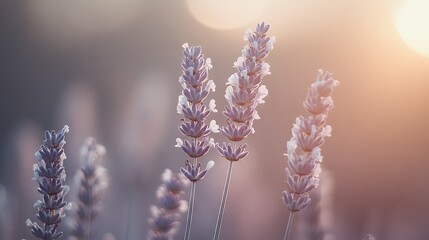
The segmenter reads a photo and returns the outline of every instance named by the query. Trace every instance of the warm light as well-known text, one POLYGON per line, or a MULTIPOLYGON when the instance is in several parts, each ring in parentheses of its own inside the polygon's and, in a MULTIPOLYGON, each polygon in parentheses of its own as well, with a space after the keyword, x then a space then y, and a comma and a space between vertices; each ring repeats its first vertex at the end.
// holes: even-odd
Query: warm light
POLYGON ((84 0, 38 0, 36 1, 25 1, 26 7, 31 25, 42 38, 56 44, 66 45, 88 40, 102 36, 121 29, 134 20, 141 14, 143 8, 144 0, 84 0))
POLYGON ((396 17, 396 26, 400 34, 403 39, 412 49, 421 54, 429 58, 429 0, 410 0, 404 3, 398 13, 396 17))
POLYGON ((241 27, 255 21, 263 12, 266 2, 267 1, 253 0, 187 0, 188 8, 193 16, 201 23, 212 28, 225 30, 226 29, 232 29, 241 27))

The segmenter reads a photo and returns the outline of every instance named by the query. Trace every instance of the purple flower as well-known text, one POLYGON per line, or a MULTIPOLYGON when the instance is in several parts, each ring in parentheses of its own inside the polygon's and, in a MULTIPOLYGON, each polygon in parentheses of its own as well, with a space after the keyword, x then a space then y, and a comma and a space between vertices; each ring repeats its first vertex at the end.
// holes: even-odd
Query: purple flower
POLYGON ((166 169, 162 175, 162 180, 163 184, 158 188, 157 192, 158 206, 152 206, 151 211, 152 217, 149 221, 151 228, 147 238, 149 240, 156 240, 165 239, 172 240, 174 234, 177 230, 179 223, 180 215, 187 210, 187 202, 183 198, 183 193, 189 182, 187 182, 185 177, 180 174, 174 174, 170 169, 166 169))
POLYGON ((333 79, 331 73, 319 70, 317 78, 310 88, 307 97, 304 102, 304 107, 311 115, 307 117, 299 116, 296 120, 292 130, 292 137, 287 144, 287 159, 288 157, 286 172, 288 189, 283 192, 283 201, 287 208, 293 212, 298 211, 306 207, 310 202, 310 198, 308 192, 318 187, 319 181, 319 176, 321 171, 320 164, 323 158, 321 154, 321 146, 324 142, 326 137, 330 136, 331 132, 331 128, 326 122, 328 111, 333 108, 333 101, 331 96, 333 89, 340 83, 333 79))
POLYGON ((97 216, 100 210, 100 205, 99 203, 102 196, 108 185, 106 171, 102 164, 102 158, 105 154, 105 150, 104 146, 97 144, 96 140, 90 137, 86 140, 84 145, 81 150, 81 156, 82 166, 80 172, 78 172, 80 187, 79 185, 79 190, 77 204, 76 218, 72 232, 72 235, 79 239, 91 239, 91 227, 95 217, 97 216))
MULTIPOLYGON (((244 39, 249 43, 241 50, 242 54, 234 64, 236 72, 231 75, 228 80, 225 96, 229 106, 225 107, 223 114, 227 119, 227 124, 219 129, 222 134, 231 141, 238 142, 246 138, 250 133, 254 133, 253 121, 260 118, 255 108, 261 103, 264 103, 264 98, 268 95, 268 91, 264 85, 260 85, 263 78, 271 73, 269 64, 264 60, 272 49, 276 38, 266 36, 270 26, 262 22, 256 26, 256 30, 247 30, 244 39)), ((240 146, 230 145, 229 150, 224 143, 224 146, 218 145, 217 149, 222 156, 231 161, 237 161, 247 155, 247 151, 244 151, 245 146, 240 146)))
POLYGON ((65 134, 69 132, 69 128, 66 124, 61 131, 56 132, 54 131, 46 131, 44 143, 35 154, 37 163, 34 166, 34 179, 38 184, 38 192, 43 195, 42 200, 38 200, 34 205, 38 210, 36 216, 43 225, 43 227, 27 218, 26 224, 31 228, 32 233, 35 237, 47 240, 59 239, 63 234, 62 232, 58 232, 57 229, 62 220, 65 217, 64 210, 72 206, 65 201, 65 195, 69 192, 69 187, 64 184, 66 176, 63 162, 66 158, 64 151, 65 139, 65 134))
POLYGON ((214 99, 210 100, 207 107, 205 100, 208 96, 210 92, 214 92, 216 87, 213 80, 208 80, 208 72, 212 67, 210 58, 205 59, 200 46, 190 46, 183 44, 182 74, 179 79, 179 82, 183 88, 182 93, 178 99, 177 112, 182 115, 182 122, 178 129, 183 134, 191 139, 186 139, 176 138, 176 146, 182 149, 193 161, 191 162, 187 161, 185 168, 180 169, 191 182, 195 182, 202 179, 207 172, 208 168, 204 170, 202 175, 199 175, 200 164, 197 159, 205 155, 214 145, 214 140, 208 136, 212 132, 219 132, 218 126, 213 119, 208 125, 205 121, 208 115, 212 112, 217 112, 214 99))

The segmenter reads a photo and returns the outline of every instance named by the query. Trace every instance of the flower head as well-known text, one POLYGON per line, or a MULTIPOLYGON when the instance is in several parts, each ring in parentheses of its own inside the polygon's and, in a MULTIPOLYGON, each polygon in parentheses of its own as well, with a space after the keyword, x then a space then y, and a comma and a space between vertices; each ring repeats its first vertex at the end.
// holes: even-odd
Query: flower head
POLYGON ((172 240, 174 234, 177 230, 179 223, 180 215, 187 210, 187 203, 182 196, 189 182, 187 182, 184 176, 180 174, 174 173, 169 169, 165 169, 162 175, 162 184, 158 189, 156 193, 158 201, 158 206, 151 206, 151 213, 152 217, 149 220, 149 224, 151 228, 147 238, 149 240, 156 240, 165 239, 172 240))
MULTIPOLYGON (((248 42, 244 47, 241 52, 242 53, 234 63, 235 72, 228 78, 225 96, 229 106, 225 107, 223 114, 227 119, 227 124, 219 129, 221 133, 231 141, 238 142, 246 138, 250 133, 254 133, 253 121, 260 118, 256 109, 258 105, 265 102, 264 98, 268 95, 268 91, 265 85, 261 85, 262 79, 266 76, 270 74, 270 65, 264 61, 273 48, 273 44, 275 41, 275 37, 268 37, 267 34, 270 26, 263 22, 258 24, 255 30, 246 29, 244 40, 248 42)), ((231 161, 236 161, 246 156, 248 151, 244 151, 245 146, 228 146, 225 144, 216 147, 222 156, 231 161)))
POLYGON ((106 189, 108 184, 106 171, 102 164, 102 159, 106 151, 104 145, 98 144, 95 138, 89 137, 86 140, 81 150, 81 158, 82 166, 78 175, 80 185, 78 194, 76 216, 73 226, 72 235, 79 239, 85 239, 91 235, 91 228, 93 221, 100 211, 100 200, 106 189))
POLYGON ((192 163, 188 161, 182 171, 185 175, 189 169, 188 179, 193 182, 201 180, 207 172, 207 168, 203 173, 199 172, 200 164, 197 159, 205 155, 214 145, 214 140, 208 136, 213 133, 219 132, 219 127, 213 119, 208 125, 205 118, 212 112, 217 112, 216 107, 215 100, 212 98, 207 106, 205 100, 208 96, 210 92, 214 92, 216 88, 213 80, 208 80, 208 71, 212 68, 212 64, 209 58, 205 59, 200 46, 190 46, 186 43, 183 45, 182 74, 179 78, 179 82, 183 88, 182 93, 178 99, 177 112, 183 116, 181 125, 179 127, 180 132, 190 139, 186 139, 176 138, 176 147, 180 147, 190 158, 195 159, 192 163))
POLYGON ((288 189, 283 192, 283 201, 287 208, 292 211, 298 211, 306 207, 310 202, 310 198, 308 192, 318 187, 319 181, 319 177, 321 170, 320 165, 323 158, 321 154, 321 147, 327 137, 331 135, 331 127, 325 123, 329 110, 333 108, 333 101, 331 95, 335 86, 339 85, 338 81, 333 79, 331 73, 319 70, 316 80, 309 88, 308 94, 304 102, 304 108, 311 114, 308 117, 300 116, 296 119, 292 129, 292 137, 287 144, 287 159, 288 157, 286 172, 288 189))
POLYGON ((42 194, 43 196, 42 200, 37 200, 34 206, 39 210, 36 216, 43 225, 43 227, 39 226, 39 224, 28 219, 26 222, 29 227, 31 227, 31 232, 35 237, 47 240, 58 239, 64 234, 57 231, 59 225, 65 216, 64 211, 72 206, 65 201, 65 195, 69 192, 69 187, 65 183, 66 176, 63 162, 66 158, 64 151, 65 139, 65 135, 69 132, 69 128, 66 124, 59 132, 51 131, 46 131, 44 143, 35 154, 37 163, 34 166, 34 178, 38 184, 38 192, 42 194))

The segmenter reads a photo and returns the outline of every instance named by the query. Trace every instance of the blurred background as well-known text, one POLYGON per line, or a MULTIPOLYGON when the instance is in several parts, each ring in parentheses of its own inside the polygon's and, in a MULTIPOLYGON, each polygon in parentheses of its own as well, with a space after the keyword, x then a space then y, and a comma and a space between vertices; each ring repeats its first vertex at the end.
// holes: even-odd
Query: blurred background
MULTIPOLYGON (((169 168, 176 172, 185 162, 186 156, 180 149, 174 148, 176 138, 181 136, 178 127, 181 118, 176 112, 177 98, 182 88, 177 81, 181 73, 182 44, 202 45, 205 56, 211 58, 214 66, 208 77, 216 82, 217 90, 211 97, 215 98, 219 111, 227 104, 224 98, 225 83, 234 70, 232 66, 244 44, 243 37, 245 29, 255 27, 258 22, 265 21, 271 25, 270 34, 276 36, 275 48, 268 58, 272 74, 263 80, 269 91, 266 103, 257 108, 262 119, 255 122, 256 133, 248 138, 250 155, 235 165, 222 232, 223 239, 282 239, 289 213, 281 201, 281 192, 285 189, 286 143, 291 136, 290 130, 296 116, 304 113, 302 105, 308 86, 314 81, 319 68, 331 71, 340 83, 333 96, 335 105, 328 119, 334 133, 323 146, 323 171, 328 173, 324 224, 331 239, 361 239, 369 231, 380 239, 397 240, 410 239, 429 240, 428 151, 429 117, 429 0, 367 0, 353 1, 331 0, 234 0, 189 0, 185 1, 151 0, 30 0, 16 1, 0 1, 0 239, 33 239, 24 223, 28 217, 35 221, 33 204, 40 196, 32 179, 32 166, 35 162, 34 154, 42 142, 44 129, 61 129, 65 123, 70 126, 66 148, 67 183, 73 188, 75 183, 74 176, 80 165, 79 153, 86 136, 93 136, 108 149, 104 162, 108 170, 110 185, 103 200, 103 210, 93 227, 96 238, 143 239, 148 229, 149 206, 156 203, 155 195, 163 169, 169 168)), ((210 239, 213 233, 228 163, 212 150, 202 161, 214 160, 217 164, 197 187, 195 214, 192 235, 192 239, 210 239)), ((225 122, 224 117, 220 113, 211 116, 222 126, 225 122)), ((184 225, 183 220, 177 238, 183 237, 184 225)), ((75 193, 70 191, 67 201, 73 201, 75 193)), ((60 228, 68 234, 67 223, 60 228)), ((218 134, 216 141, 224 141, 223 137, 218 134)), ((305 239, 297 234, 295 229, 295 239, 305 239)))

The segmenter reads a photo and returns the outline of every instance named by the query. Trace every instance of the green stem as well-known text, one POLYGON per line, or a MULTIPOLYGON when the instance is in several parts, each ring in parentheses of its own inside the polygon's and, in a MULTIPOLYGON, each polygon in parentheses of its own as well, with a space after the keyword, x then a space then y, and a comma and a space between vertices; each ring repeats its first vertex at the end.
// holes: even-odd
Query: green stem
POLYGON ((217 240, 219 239, 220 231, 222 223, 225 207, 228 193, 228 189, 229 189, 232 172, 233 161, 230 161, 230 163, 228 169, 226 180, 224 187, 221 203, 217 220, 214 236, 213 240, 217 240))
POLYGON ((289 218, 285 234, 284 240, 288 240, 289 234, 291 230, 293 219, 294 211, 290 211, 289 218))
POLYGON ((195 194, 196 182, 192 182, 191 191, 190 196, 188 213, 187 218, 186 228, 185 233, 184 240, 189 240, 190 238, 191 225, 192 221, 194 205, 195 194))

